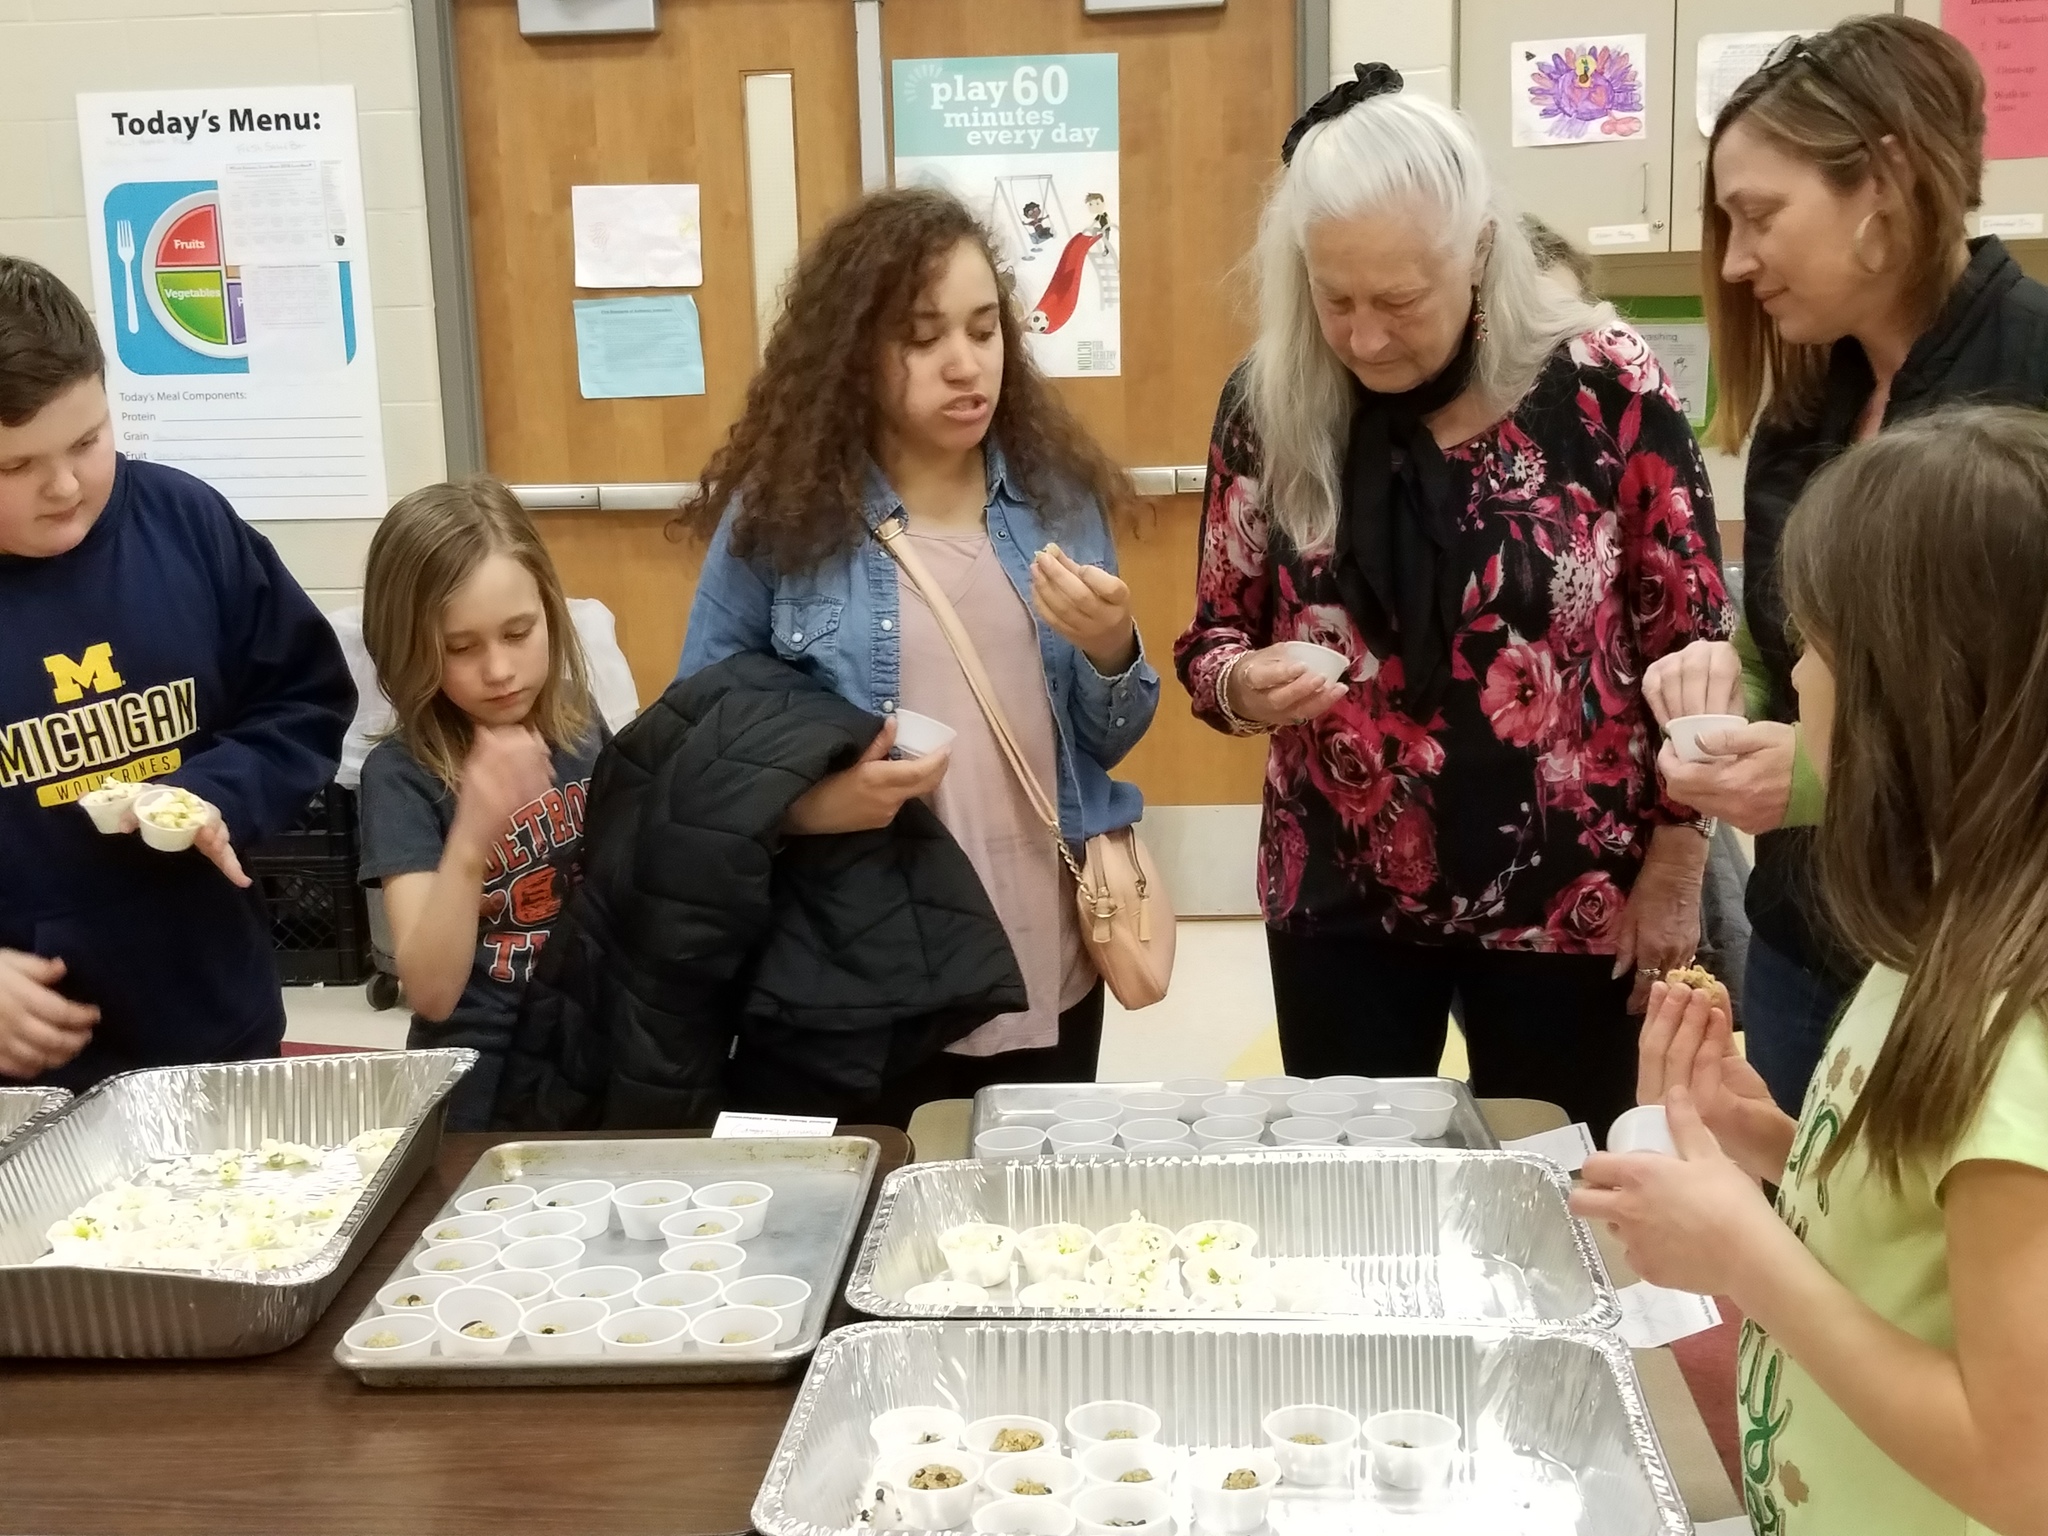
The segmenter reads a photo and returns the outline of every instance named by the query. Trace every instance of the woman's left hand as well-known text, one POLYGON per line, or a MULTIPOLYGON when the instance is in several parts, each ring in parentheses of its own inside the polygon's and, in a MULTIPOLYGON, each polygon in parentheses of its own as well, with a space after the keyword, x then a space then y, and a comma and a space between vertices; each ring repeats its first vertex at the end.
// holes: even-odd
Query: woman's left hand
POLYGON ((1034 604, 1049 627, 1084 653, 1099 674, 1110 678, 1125 672, 1136 659, 1139 651, 1128 584, 1104 569, 1077 563, 1055 544, 1049 544, 1035 556, 1031 567, 1034 604))
POLYGON ((1770 1207, 1757 1184, 1727 1156, 1701 1120, 1687 1088, 1674 1087, 1664 1102, 1677 1157, 1656 1153, 1596 1153, 1587 1158, 1569 1208, 1584 1220, 1605 1224, 1623 1244, 1632 1270, 1653 1284, 1709 1295, 1743 1295, 1746 1279, 1779 1243, 1796 1240, 1770 1207))
POLYGON ((1670 825, 1656 828, 1620 921, 1614 974, 1617 979, 1635 970, 1636 978, 1627 1007, 1632 1014, 1644 1012, 1652 985, 1668 971, 1688 964, 1695 955, 1701 935, 1700 902, 1707 847, 1705 838, 1694 827, 1670 825))

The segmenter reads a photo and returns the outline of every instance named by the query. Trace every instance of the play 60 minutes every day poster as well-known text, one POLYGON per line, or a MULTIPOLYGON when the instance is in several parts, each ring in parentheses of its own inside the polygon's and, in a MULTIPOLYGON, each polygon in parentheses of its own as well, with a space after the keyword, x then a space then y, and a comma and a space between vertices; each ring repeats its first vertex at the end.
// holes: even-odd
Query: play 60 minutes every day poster
POLYGON ((1111 54, 897 60, 893 67, 896 184, 937 185, 956 193, 992 232, 1002 264, 1013 275, 1034 357, 1045 374, 1058 377, 1118 375, 1121 371, 1120 312, 1121 205, 1119 184, 1117 55, 1111 54))

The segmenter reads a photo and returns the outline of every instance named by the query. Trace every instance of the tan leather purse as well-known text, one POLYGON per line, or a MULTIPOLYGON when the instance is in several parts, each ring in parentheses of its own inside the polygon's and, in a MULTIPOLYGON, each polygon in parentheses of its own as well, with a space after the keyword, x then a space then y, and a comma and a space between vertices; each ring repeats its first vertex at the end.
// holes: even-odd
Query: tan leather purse
POLYGON ((995 690, 959 617, 908 541, 901 538, 906 525, 894 516, 877 527, 876 536, 924 598, 954 652, 996 740, 1035 815, 1046 825, 1061 859, 1074 878, 1083 936, 1091 961, 1121 1005, 1127 1009, 1145 1008, 1163 999, 1170 984, 1176 945, 1176 918, 1157 868, 1133 825, 1088 839, 1084 864, 1077 863, 1061 831, 1056 802, 1038 782, 995 699, 995 690))

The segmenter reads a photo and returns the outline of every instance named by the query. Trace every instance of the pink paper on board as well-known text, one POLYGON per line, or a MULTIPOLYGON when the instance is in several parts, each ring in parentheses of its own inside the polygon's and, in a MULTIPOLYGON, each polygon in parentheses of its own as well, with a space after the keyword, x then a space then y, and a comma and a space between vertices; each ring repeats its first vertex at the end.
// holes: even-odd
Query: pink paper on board
POLYGON ((2048 0, 1941 0, 1942 28, 1963 42, 1977 60, 1986 80, 1987 131, 1985 149, 1988 160, 2022 159, 2048 156, 2048 0))

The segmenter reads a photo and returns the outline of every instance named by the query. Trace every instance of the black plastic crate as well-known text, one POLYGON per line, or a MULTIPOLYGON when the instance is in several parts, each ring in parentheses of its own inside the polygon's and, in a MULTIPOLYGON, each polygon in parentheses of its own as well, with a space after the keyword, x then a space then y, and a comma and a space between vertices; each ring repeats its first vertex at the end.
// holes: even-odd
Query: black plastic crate
POLYGON ((270 915, 274 951, 281 981, 286 984, 357 984, 367 979, 372 971, 366 898, 356 879, 355 855, 338 858, 282 858, 264 853, 245 860, 245 867, 261 891, 270 915))
POLYGON ((356 858, 359 851, 355 793, 337 784, 330 784, 315 794, 291 827, 252 851, 257 860, 303 863, 312 860, 356 858))

